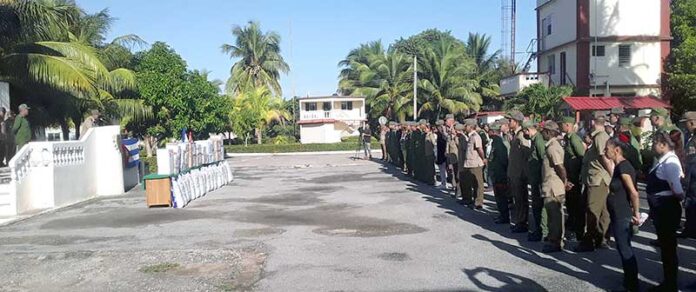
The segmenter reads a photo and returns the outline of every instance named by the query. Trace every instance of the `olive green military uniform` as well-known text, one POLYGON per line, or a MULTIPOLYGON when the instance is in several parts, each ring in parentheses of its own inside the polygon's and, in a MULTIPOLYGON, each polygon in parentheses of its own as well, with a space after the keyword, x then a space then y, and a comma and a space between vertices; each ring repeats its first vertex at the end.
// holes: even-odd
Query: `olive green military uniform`
POLYGON ((449 167, 452 173, 451 180, 452 185, 455 189, 455 198, 457 195, 457 190, 459 190, 458 182, 459 176, 458 164, 459 156, 459 137, 450 129, 446 129, 451 132, 446 134, 447 136, 446 158, 448 167, 449 167))
POLYGON ((18 152, 23 146, 31 141, 31 127, 27 119, 21 115, 17 115, 14 122, 12 129, 14 136, 14 142, 16 146, 18 152))
POLYGON ((410 137, 411 135, 408 129, 404 130, 402 130, 402 134, 401 145, 404 164, 404 168, 406 172, 410 174, 412 170, 410 161, 411 157, 410 156, 410 150, 411 146, 410 141, 410 137))
POLYGON ((525 138, 522 129, 520 128, 514 133, 514 137, 510 144, 510 151, 508 165, 508 173, 510 192, 514 202, 514 209, 513 222, 517 228, 527 228, 528 214, 529 210, 528 195, 527 187, 528 183, 527 171, 528 167, 528 160, 531 153, 531 141, 525 138))
POLYGON ((604 130, 596 131, 591 134, 593 141, 592 147, 585 153, 588 160, 586 180, 588 202, 586 216, 586 222, 587 232, 583 241, 584 245, 591 245, 598 246, 603 242, 610 223, 609 215, 606 203, 609 192, 610 175, 603 165, 601 160, 605 153, 606 144, 609 139, 608 135, 604 130))
POLYGON ((547 221, 546 215, 544 209, 544 199, 541 194, 542 174, 542 166, 543 160, 546 155, 546 142, 543 138, 539 130, 531 139, 531 153, 529 157, 529 166, 528 179, 531 191, 532 211, 532 217, 533 221, 530 230, 530 237, 538 237, 539 241, 544 235, 548 234, 547 221))
POLYGON ((586 201, 582 194, 582 186, 580 178, 581 174, 583 157, 585 156, 585 146, 578 134, 574 132, 566 134, 564 138, 565 143, 564 156, 564 166, 566 170, 569 182, 574 185, 570 190, 566 192, 566 204, 568 215, 566 229, 575 233, 576 238, 581 239, 584 234, 585 223, 586 201))
POLYGON ((414 131, 412 139, 413 139, 413 153, 414 161, 413 159, 414 171, 414 176, 417 180, 421 181, 425 181, 424 177, 424 170, 425 140, 425 134, 419 129, 414 131))
POLYGON ((546 150, 543 159, 542 176, 543 174, 542 186, 542 190, 544 198, 544 207, 547 213, 548 219, 548 240, 551 245, 562 246, 564 230, 564 222, 563 205, 565 201, 565 185, 563 181, 556 171, 555 167, 560 166, 562 167, 564 163, 564 151, 557 138, 553 138, 545 143, 546 150))
POLYGON ((424 161, 423 170, 424 182, 429 185, 435 185, 435 149, 437 141, 436 134, 430 132, 425 135, 424 152, 424 161))
MULTIPOLYGON (((684 205, 686 220, 682 234, 689 237, 696 238, 696 132, 690 134, 691 135, 685 147, 685 181, 684 185, 686 189, 684 205)), ((691 111, 685 113, 681 120, 684 122, 696 120, 696 111, 691 111)))
MULTIPOLYGON (((509 141, 498 135, 491 135, 491 151, 489 156, 488 167, 489 175, 494 192, 495 199, 499 214, 497 222, 500 223, 508 223, 510 220, 510 216, 509 209, 511 201, 511 197, 509 196, 507 172, 508 166, 508 154, 510 146, 509 141)), ((496 127, 492 125, 491 128, 493 129, 496 127)), ((497 130, 501 127, 497 126, 497 130)))

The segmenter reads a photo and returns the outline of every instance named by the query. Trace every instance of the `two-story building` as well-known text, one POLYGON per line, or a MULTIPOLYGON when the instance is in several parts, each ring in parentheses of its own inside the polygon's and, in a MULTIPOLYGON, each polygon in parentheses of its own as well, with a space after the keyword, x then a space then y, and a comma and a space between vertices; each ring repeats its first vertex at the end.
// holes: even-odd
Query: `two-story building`
POLYGON ((358 129, 363 121, 366 121, 365 98, 361 97, 332 95, 334 96, 312 97, 304 97, 298 98, 300 110, 298 125, 300 125, 300 139, 302 144, 317 143, 336 143, 341 141, 341 138, 351 136, 359 136, 358 129))
POLYGON ((576 87, 578 95, 597 96, 660 96, 663 73, 663 62, 670 52, 670 0, 537 0, 537 28, 538 50, 537 59, 538 71, 548 73, 551 85, 571 85, 576 87))

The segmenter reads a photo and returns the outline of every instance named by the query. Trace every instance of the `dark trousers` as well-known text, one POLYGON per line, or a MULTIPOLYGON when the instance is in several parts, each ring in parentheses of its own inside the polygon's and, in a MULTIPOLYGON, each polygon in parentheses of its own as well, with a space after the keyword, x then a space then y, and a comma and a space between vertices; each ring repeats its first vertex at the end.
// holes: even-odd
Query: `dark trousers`
POLYGON ((5 151, 5 155, 7 162, 8 163, 13 158, 16 153, 16 146, 13 141, 7 139, 4 145, 5 151))
POLYGON ((650 207, 650 215, 655 226, 661 253, 661 258, 663 263, 664 285, 666 289, 676 291, 677 283, 678 264, 677 249, 677 239, 676 234, 681 218, 681 206, 678 200, 674 196, 662 197, 648 196, 648 200, 650 207))
POLYGON ((4 140, 0 140, 0 166, 6 166, 7 164, 11 158, 12 157, 7 157, 6 152, 6 141, 4 140))
POLYGON ((685 201, 684 202, 685 215, 686 219, 683 232, 693 237, 696 237, 696 163, 688 163, 687 166, 687 176, 688 182, 685 201))
POLYGON ((494 194, 497 208, 499 213, 499 219, 509 222, 510 220, 510 205, 512 202, 512 198, 510 197, 507 183, 495 183, 493 187, 494 194))
POLYGON ((465 203, 469 204, 473 203, 477 206, 482 206, 484 199, 484 190, 483 171, 483 167, 475 167, 473 168, 463 168, 460 172, 460 183, 461 189, 462 199, 465 203))
POLYGON ((633 234, 633 228, 630 215, 628 216, 618 216, 610 207, 611 230, 616 242, 616 247, 621 258, 624 275, 624 281, 623 279, 624 288, 630 291, 638 291, 639 286, 637 261, 631 245, 631 241, 633 234))
POLYGON ((527 187, 527 178, 523 177, 518 177, 509 179, 510 185, 510 192, 513 199, 514 207, 513 223, 517 226, 522 227, 528 227, 529 197, 529 193, 527 187))
POLYGON ((585 227, 585 217, 587 197, 586 196, 586 191, 581 191, 582 186, 578 183, 572 182, 576 185, 571 190, 567 191, 566 198, 566 206, 568 213, 568 217, 566 223, 566 231, 575 233, 577 239, 582 239, 585 227))
POLYGON ((461 188, 459 185, 459 172, 458 163, 453 163, 455 164, 448 164, 448 172, 450 175, 450 180, 454 189, 455 189, 455 197, 460 197, 461 195, 461 188))
POLYGON ((544 235, 548 234, 548 228, 546 212, 545 205, 545 201, 541 193, 541 188, 540 184, 533 183, 530 185, 531 189, 531 196, 532 218, 532 223, 530 227, 530 232, 536 235, 544 235))
POLYGON ((435 157, 432 155, 427 155, 424 157, 423 174, 423 182, 424 182, 429 185, 434 185, 435 183, 435 157))

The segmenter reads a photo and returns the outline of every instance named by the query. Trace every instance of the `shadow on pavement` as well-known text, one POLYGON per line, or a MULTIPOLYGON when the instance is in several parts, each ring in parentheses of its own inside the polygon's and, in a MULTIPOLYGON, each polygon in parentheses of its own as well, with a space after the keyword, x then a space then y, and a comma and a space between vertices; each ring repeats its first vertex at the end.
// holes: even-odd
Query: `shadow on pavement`
POLYGON ((473 283, 482 291, 513 291, 528 292, 547 291, 543 286, 530 279, 505 272, 482 267, 471 269, 462 269, 472 283, 473 283), (492 278, 504 285, 501 286, 494 286, 484 283, 485 278, 492 278))
MULTIPOLYGON (((511 233, 508 225, 494 225, 494 219, 497 214, 495 204, 492 196, 486 195, 485 208, 481 210, 473 210, 458 204, 454 198, 449 194, 434 187, 421 183, 406 175, 399 169, 388 163, 381 161, 374 161, 381 164, 381 170, 397 179, 410 182, 407 189, 422 194, 425 201, 438 204, 439 208, 445 209, 447 214, 456 216, 460 219, 482 227, 503 237, 517 241, 515 245, 492 239, 480 234, 473 234, 472 238, 489 242, 499 249, 524 260, 551 270, 560 272, 590 283, 602 289, 608 290, 621 288, 623 274, 619 254, 615 249, 606 249, 588 253, 575 253, 571 251, 574 244, 569 244, 563 252, 546 255, 540 253, 543 243, 527 241, 527 233, 517 234, 511 233)), ((633 248, 638 260, 640 274, 643 288, 653 286, 645 280, 656 284, 662 280, 662 266, 659 253, 654 247, 649 246, 650 238, 644 236, 649 232, 654 239, 654 229, 651 224, 646 223, 639 234, 633 237, 633 248)), ((681 289, 691 289, 696 286, 696 272, 696 245, 694 240, 680 240, 678 249, 680 264, 679 282, 681 289), (690 271, 682 269, 687 267, 690 271)), ((536 290, 519 290, 523 291, 538 291, 536 290)), ((503 288, 498 291, 508 291, 503 288)), ((478 287, 484 290, 487 288, 478 287)))

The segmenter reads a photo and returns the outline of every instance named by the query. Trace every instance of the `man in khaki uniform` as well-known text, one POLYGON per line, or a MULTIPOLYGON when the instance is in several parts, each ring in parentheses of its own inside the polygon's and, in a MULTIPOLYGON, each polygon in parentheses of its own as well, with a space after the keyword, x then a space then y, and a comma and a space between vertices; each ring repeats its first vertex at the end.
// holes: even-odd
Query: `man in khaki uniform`
POLYGON ((465 122, 465 139, 462 139, 464 143, 460 147, 460 164, 460 181, 462 198, 461 203, 468 206, 473 206, 477 209, 483 209, 484 193, 483 168, 486 163, 482 140, 476 129, 476 119, 467 119, 465 122))
POLYGON ((520 112, 515 110, 506 114, 506 118, 509 119, 509 126, 510 130, 513 134, 513 139, 510 144, 510 150, 508 166, 508 173, 510 193, 513 198, 514 207, 512 232, 517 233, 524 233, 528 232, 528 216, 529 208, 527 184, 528 186, 527 171, 528 159, 531 153, 531 141, 525 138, 521 126, 526 117, 520 112))
POLYGON ((445 135, 447 141, 446 154, 448 170, 451 174, 451 181, 454 191, 454 197, 457 197, 458 181, 459 174, 458 173, 458 157, 459 151, 458 147, 459 143, 459 138, 456 134, 454 116, 451 114, 447 114, 445 122, 445 131, 441 134, 445 135))
POLYGON ((613 172, 613 164, 604 156, 606 144, 610 138, 605 131, 605 125, 606 117, 603 115, 596 115, 593 122, 594 130, 591 134, 592 142, 592 146, 586 153, 586 157, 588 162, 585 183, 587 190, 587 202, 586 225, 587 231, 582 241, 575 249, 576 252, 586 252, 593 251, 597 248, 606 248, 605 236, 609 227, 610 221, 606 203, 609 192, 609 185, 611 178, 610 173, 613 172))
POLYGON ((545 144, 546 149, 542 164, 542 194, 544 198, 544 207, 546 211, 548 220, 548 241, 545 245, 542 251, 546 253, 558 252, 562 250, 564 230, 564 222, 563 205, 565 201, 565 193, 569 185, 567 179, 567 175, 564 166, 564 151, 558 140, 560 129, 556 122, 552 121, 545 121, 542 130, 543 139, 547 141, 545 144))

